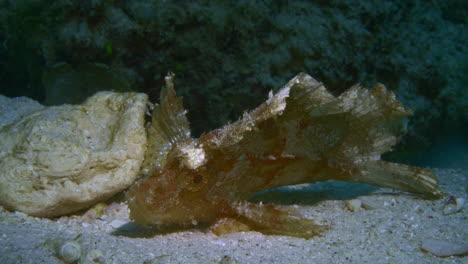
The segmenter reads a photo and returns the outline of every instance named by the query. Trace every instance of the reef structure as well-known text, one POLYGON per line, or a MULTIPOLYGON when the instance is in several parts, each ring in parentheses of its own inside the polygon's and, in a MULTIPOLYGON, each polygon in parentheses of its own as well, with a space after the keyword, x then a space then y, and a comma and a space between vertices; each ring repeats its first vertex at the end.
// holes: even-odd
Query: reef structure
POLYGON ((438 197, 437 181, 430 170, 381 160, 381 154, 390 150, 404 133, 404 121, 411 113, 398 101, 393 93, 379 83, 369 90, 356 85, 336 98, 321 83, 305 73, 300 73, 281 88, 276 94, 270 93, 266 102, 250 112, 246 113, 237 121, 221 128, 202 135, 198 139, 192 138, 182 99, 176 96, 173 83, 174 74, 166 76, 166 85, 161 92, 160 104, 155 106, 152 121, 148 128, 148 145, 143 169, 147 176, 138 181, 129 191, 129 204, 132 220, 144 225, 171 226, 184 227, 201 224, 211 226, 212 233, 221 234, 239 231, 253 230, 268 234, 288 235, 308 238, 323 232, 327 228, 303 217, 293 208, 267 204, 246 202, 255 192, 274 187, 302 183, 332 180, 359 182, 398 189, 428 197, 438 197))

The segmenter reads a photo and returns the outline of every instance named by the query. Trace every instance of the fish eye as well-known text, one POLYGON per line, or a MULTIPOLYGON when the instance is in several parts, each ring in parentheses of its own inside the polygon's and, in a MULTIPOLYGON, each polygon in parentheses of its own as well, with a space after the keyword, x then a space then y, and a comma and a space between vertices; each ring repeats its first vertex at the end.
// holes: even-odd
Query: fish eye
POLYGON ((199 174, 197 174, 197 175, 193 177, 192 181, 194 184, 198 184, 202 182, 203 180, 203 176, 199 174))

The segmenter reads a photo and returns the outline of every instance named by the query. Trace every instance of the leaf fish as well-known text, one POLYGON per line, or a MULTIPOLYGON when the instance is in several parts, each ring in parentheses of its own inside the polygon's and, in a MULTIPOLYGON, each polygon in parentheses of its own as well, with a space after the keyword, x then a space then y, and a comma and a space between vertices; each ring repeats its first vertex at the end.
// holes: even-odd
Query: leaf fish
POLYGON ((185 227, 196 225, 209 225, 212 232, 219 235, 233 232, 253 230, 268 234, 285 235, 308 238, 323 232, 327 227, 304 217, 294 208, 275 205, 248 202, 249 198, 258 191, 280 186, 331 180, 358 182, 393 188, 430 197, 437 197, 441 195, 437 188, 437 181, 430 170, 381 160, 381 154, 390 150, 404 133, 404 119, 411 115, 396 98, 394 94, 379 83, 369 90, 356 85, 337 97, 328 92, 324 85, 305 73, 300 73, 282 87, 276 94, 270 93, 267 100, 254 110, 247 112, 237 121, 196 138, 192 138, 182 99, 176 96, 173 82, 174 74, 166 76, 166 85, 161 92, 160 103, 154 107, 152 120, 147 129, 149 142, 143 169, 146 175, 129 190, 129 206, 132 220, 142 225, 173 226, 185 227))

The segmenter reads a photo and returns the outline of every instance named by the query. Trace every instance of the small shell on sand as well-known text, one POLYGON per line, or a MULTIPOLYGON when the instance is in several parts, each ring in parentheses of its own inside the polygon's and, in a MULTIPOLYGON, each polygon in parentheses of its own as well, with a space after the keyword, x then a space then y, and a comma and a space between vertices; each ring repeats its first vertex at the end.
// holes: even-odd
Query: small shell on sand
POLYGON ((80 258, 82 252, 80 244, 74 241, 66 241, 60 248, 58 253, 60 258, 66 263, 72 263, 76 261, 80 258))

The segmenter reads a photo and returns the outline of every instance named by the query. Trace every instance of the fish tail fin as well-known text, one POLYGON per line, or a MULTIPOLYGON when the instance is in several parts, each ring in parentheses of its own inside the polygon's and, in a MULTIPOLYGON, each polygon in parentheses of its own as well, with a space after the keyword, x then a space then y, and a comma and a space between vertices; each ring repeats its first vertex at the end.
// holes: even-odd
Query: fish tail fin
POLYGON ((365 163, 361 168, 360 172, 352 177, 352 181, 362 182, 384 187, 397 189, 413 193, 422 195, 429 198, 439 198, 444 194, 437 189, 438 182, 432 171, 428 169, 401 164, 383 161, 379 160, 380 161, 370 161, 365 163))

